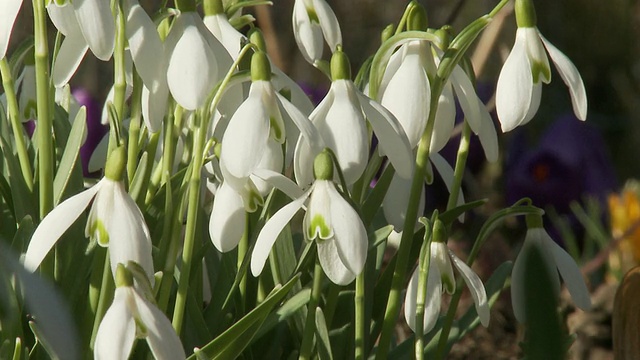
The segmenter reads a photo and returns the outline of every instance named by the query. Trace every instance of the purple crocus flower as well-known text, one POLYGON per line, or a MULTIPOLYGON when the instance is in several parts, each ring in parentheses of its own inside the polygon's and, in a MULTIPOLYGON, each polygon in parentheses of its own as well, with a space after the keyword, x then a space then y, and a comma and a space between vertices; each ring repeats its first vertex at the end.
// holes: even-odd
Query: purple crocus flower
POLYGON ((609 159, 604 142, 599 132, 588 123, 579 122, 572 114, 560 118, 553 123, 542 136, 539 143, 535 148, 522 151, 518 145, 513 147, 517 150, 512 152, 506 168, 507 203, 512 203, 523 197, 530 197, 536 206, 552 206, 560 213, 570 212, 569 204, 585 195, 591 195, 604 202, 606 194, 616 186, 616 180, 613 167, 609 159))
POLYGON ((80 150, 80 155, 83 171, 83 175, 86 177, 100 177, 100 172, 98 171, 90 173, 88 169, 89 161, 98 144, 108 131, 109 127, 105 125, 101 124, 101 111, 102 107, 99 103, 89 92, 82 88, 78 88, 71 91, 74 97, 80 106, 86 106, 87 114, 87 138, 80 150))

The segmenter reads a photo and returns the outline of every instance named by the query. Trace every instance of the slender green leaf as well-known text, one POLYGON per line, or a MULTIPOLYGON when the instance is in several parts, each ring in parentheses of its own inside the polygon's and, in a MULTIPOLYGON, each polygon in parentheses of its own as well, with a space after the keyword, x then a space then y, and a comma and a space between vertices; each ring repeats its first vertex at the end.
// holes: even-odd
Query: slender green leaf
POLYGON ((82 105, 76 116, 69 135, 59 166, 54 179, 54 203, 57 204, 61 201, 63 195, 72 176, 74 167, 78 166, 78 161, 80 149, 82 145, 82 141, 85 135, 87 126, 86 123, 86 107, 82 105))
POLYGON ((315 321, 316 327, 316 334, 317 344, 318 358, 321 360, 333 360, 332 352, 327 327, 325 320, 324 314, 321 308, 317 306, 316 311, 315 321))

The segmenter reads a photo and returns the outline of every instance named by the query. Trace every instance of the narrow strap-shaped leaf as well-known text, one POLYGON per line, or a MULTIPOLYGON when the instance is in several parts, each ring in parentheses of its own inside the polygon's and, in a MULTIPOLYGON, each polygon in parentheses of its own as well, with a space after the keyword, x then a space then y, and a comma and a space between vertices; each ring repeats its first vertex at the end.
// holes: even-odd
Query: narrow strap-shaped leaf
POLYGON ((87 128, 86 123, 86 107, 82 105, 76 116, 73 124, 57 171, 54 180, 54 204, 59 204, 73 174, 74 174, 73 169, 78 163, 79 152, 82 145, 82 141, 87 128))

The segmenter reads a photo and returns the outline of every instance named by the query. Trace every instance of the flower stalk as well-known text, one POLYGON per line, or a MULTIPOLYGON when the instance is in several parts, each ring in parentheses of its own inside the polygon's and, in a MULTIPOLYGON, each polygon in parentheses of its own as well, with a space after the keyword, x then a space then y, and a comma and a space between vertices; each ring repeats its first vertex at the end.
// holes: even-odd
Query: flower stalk
POLYGON ((308 306, 307 316, 305 324, 305 327, 300 350, 299 360, 310 360, 313 346, 313 340, 315 335, 316 325, 315 319, 316 309, 319 304, 322 288, 323 270, 317 257, 316 258, 314 270, 312 290, 308 306))

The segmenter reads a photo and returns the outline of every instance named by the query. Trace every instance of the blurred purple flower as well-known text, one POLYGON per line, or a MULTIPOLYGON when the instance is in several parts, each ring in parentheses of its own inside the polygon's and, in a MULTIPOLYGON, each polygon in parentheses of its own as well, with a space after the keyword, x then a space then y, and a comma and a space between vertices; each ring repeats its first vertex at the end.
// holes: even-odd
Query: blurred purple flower
POLYGON ((581 200, 584 195, 591 195, 604 203, 606 194, 616 186, 616 177, 603 140, 599 132, 588 123, 579 122, 572 114, 560 118, 551 125, 542 136, 538 145, 530 149, 523 148, 522 133, 515 138, 506 167, 506 190, 507 202, 511 204, 523 197, 531 198, 534 205, 542 207, 552 206, 560 213, 570 212, 569 205, 572 201, 581 200))
POLYGON ((101 116, 102 106, 88 91, 82 88, 77 88, 72 91, 72 94, 80 106, 86 106, 87 114, 87 138, 80 150, 80 155, 83 171, 83 175, 86 177, 100 177, 100 170, 92 173, 88 172, 88 166, 90 158, 100 141, 108 131, 109 127, 105 125, 101 124, 101 116))
POLYGON ((328 88, 324 85, 316 85, 304 82, 298 84, 309 98, 315 107, 324 99, 324 98, 328 92, 328 88))

